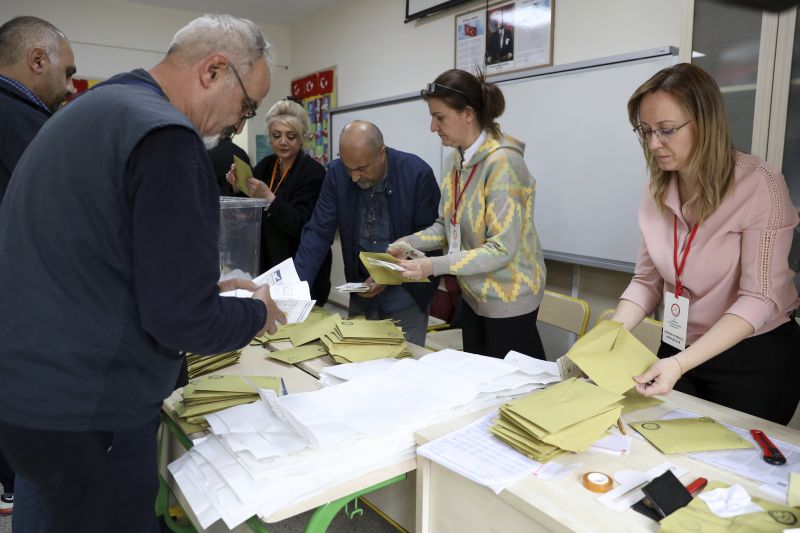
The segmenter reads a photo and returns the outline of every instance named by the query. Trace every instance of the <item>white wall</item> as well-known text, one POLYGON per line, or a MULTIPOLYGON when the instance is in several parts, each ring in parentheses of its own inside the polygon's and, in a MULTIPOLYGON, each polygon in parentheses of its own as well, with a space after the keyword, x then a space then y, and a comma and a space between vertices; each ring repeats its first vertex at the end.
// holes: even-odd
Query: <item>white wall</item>
MULTIPOLYGON (((19 15, 37 16, 51 22, 64 32, 71 41, 80 78, 107 78, 115 74, 137 68, 150 68, 163 58, 174 33, 188 22, 203 13, 161 8, 138 3, 113 0, 2 0, 0 7, 0 22, 19 15)), ((290 79, 288 71, 274 66, 272 89, 260 108, 259 118, 251 119, 247 134, 249 154, 255 155, 254 135, 264 131, 263 117, 270 105, 287 94, 290 79)), ((287 65, 289 61, 289 28, 257 22, 268 40, 274 45, 274 64, 287 65)))
MULTIPOLYGON (((404 2, 383 0, 342 0, 315 17, 291 28, 291 73, 294 78, 333 65, 337 70, 337 103, 341 106, 418 91, 441 72, 454 66, 455 15, 482 6, 486 2, 473 2, 416 22, 403 24, 404 2)), ((561 64, 670 45, 680 46, 684 59, 690 47, 693 0, 555 0, 554 64, 561 64)), ((595 318, 604 309, 616 306, 617 298, 630 280, 629 274, 584 267, 580 269, 581 277, 578 296, 588 300, 595 318)), ((570 294, 573 286, 573 267, 564 263, 548 262, 547 289, 570 294)), ((334 246, 334 261, 338 263, 338 247, 334 246)), ((419 135, 432 135, 426 131, 421 131, 419 135)))

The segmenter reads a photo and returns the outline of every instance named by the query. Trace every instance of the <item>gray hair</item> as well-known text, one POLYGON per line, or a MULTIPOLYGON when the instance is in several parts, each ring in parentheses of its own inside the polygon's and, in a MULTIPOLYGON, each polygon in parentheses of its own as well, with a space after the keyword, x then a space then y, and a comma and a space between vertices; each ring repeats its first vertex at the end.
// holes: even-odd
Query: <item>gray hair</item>
POLYGON ((266 116, 266 125, 268 133, 272 124, 279 121, 284 122, 290 126, 298 135, 301 139, 305 140, 310 130, 310 121, 309 116, 305 109, 299 104, 290 100, 281 100, 272 106, 269 110, 266 116))
POLYGON ((44 49, 50 61, 57 65, 60 60, 61 45, 68 40, 62 32, 48 21, 32 16, 20 16, 12 19, 0 26, 0 67, 10 66, 25 60, 28 50, 35 47, 44 49))
POLYGON ((270 47, 256 25, 249 20, 235 17, 225 14, 206 14, 193 20, 175 34, 167 52, 167 56, 177 55, 187 62, 195 62, 215 53, 225 54, 234 63, 244 76, 256 62, 263 58, 270 62, 270 47))

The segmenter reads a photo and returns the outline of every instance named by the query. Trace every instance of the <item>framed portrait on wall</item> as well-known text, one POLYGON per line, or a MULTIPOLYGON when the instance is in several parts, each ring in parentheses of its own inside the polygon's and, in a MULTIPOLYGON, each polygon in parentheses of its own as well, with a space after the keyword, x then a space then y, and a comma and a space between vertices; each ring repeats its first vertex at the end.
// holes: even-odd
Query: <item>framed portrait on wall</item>
POLYGON ((552 65, 553 21, 555 0, 515 0, 495 3, 485 8, 476 9, 456 16, 455 67, 475 73, 479 68, 485 71, 487 75, 497 74, 522 69, 552 65))

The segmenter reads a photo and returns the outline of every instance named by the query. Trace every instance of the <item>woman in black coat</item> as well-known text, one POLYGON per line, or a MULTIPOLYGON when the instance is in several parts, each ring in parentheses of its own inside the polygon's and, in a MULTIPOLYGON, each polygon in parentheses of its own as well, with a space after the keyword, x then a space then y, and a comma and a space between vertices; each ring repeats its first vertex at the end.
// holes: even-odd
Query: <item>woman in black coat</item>
MULTIPOLYGON (((249 196, 266 199, 269 203, 262 220, 261 271, 265 271, 286 259, 295 255, 299 246, 302 229, 310 218, 318 198, 325 174, 325 168, 302 150, 303 141, 309 133, 310 123, 307 112, 301 105, 289 100, 282 100, 272 106, 267 115, 266 122, 269 139, 274 154, 261 160, 253 170, 254 179, 248 180, 249 196)), ((330 288, 331 255, 330 250, 316 278, 311 284, 311 296, 320 307, 327 301, 330 288)), ((235 180, 232 170, 228 177, 235 180)))

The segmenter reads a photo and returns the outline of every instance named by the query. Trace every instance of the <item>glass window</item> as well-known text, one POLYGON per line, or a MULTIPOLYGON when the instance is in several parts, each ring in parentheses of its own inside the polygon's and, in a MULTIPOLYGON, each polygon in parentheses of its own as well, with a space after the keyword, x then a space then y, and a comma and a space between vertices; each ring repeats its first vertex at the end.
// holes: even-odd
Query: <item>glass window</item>
POLYGON ((735 7, 710 0, 696 0, 694 9, 693 42, 693 63, 710 73, 718 83, 723 94, 731 126, 732 138, 736 147, 745 152, 751 152, 755 104, 755 94, 760 44, 762 17, 762 11, 745 8, 735 7))

